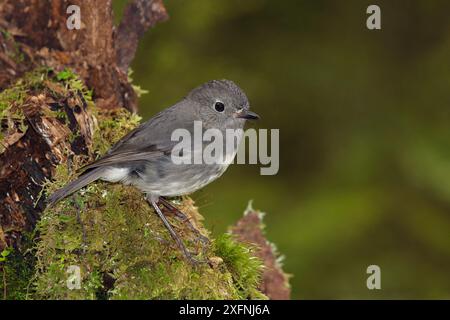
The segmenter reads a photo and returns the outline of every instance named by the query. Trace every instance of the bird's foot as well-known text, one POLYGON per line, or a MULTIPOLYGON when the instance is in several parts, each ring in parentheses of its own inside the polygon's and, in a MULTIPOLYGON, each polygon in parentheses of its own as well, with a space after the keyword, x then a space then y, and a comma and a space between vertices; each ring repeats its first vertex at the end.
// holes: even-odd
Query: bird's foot
POLYGON ((194 257, 196 254, 189 251, 184 244, 182 240, 177 234, 174 230, 172 226, 162 212, 158 205, 154 200, 148 198, 148 202, 151 204, 155 211, 161 219, 169 232, 171 236, 175 241, 183 253, 185 257, 188 261, 190 263, 194 266, 198 265, 201 261, 194 257))
POLYGON ((183 223, 185 223, 188 227, 195 235, 195 240, 196 242, 200 242, 204 245, 208 245, 210 244, 210 240, 205 236, 196 228, 194 226, 191 222, 189 217, 187 216, 181 211, 176 207, 168 200, 166 198, 160 197, 160 199, 159 199, 161 203, 170 213, 174 214, 177 219, 183 223))

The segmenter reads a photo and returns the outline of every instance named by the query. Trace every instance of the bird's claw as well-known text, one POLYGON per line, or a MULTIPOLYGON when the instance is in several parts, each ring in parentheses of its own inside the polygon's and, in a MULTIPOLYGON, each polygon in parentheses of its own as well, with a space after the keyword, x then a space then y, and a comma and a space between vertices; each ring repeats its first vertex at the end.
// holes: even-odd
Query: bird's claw
POLYGON ((167 199, 161 198, 161 202, 166 209, 171 213, 173 213, 176 218, 183 223, 187 225, 190 230, 195 234, 196 238, 195 237, 195 242, 200 242, 206 245, 210 244, 210 240, 205 236, 191 223, 190 218, 169 202, 167 199))

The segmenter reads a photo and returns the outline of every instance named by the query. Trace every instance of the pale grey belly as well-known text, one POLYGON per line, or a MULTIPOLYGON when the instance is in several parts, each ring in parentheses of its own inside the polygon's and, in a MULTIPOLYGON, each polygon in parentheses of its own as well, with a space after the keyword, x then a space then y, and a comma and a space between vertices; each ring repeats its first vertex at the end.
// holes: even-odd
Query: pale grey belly
POLYGON ((134 164, 105 168, 105 173, 102 179, 107 181, 133 185, 149 195, 154 196, 178 196, 192 193, 205 186, 221 176, 229 165, 215 164, 184 164, 178 165, 173 163, 169 157, 162 157, 139 164, 134 164))
POLYGON ((226 169, 228 165, 205 165, 207 164, 176 165, 172 163, 167 163, 163 164, 159 163, 157 170, 154 166, 148 165, 139 175, 140 179, 137 179, 131 182, 144 192, 151 195, 158 196, 178 196, 192 193, 208 184, 222 175, 226 169))

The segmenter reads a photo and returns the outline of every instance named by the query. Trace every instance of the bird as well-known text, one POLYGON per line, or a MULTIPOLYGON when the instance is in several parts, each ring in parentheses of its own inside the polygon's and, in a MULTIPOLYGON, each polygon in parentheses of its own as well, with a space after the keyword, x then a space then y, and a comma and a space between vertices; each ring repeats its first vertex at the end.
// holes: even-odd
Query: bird
MULTIPOLYGON (((174 141, 172 135, 175 130, 180 129, 195 135, 195 123, 201 123, 203 131, 210 129, 218 130, 225 138, 227 130, 243 130, 246 120, 256 120, 260 117, 250 110, 248 98, 242 89, 231 80, 211 80, 191 90, 183 99, 160 112, 128 133, 111 147, 103 156, 82 168, 82 172, 77 178, 49 196, 47 200, 47 207, 52 207, 59 201, 97 180, 134 186, 145 194, 145 198, 160 218, 170 234, 189 261, 196 261, 184 245, 159 207, 161 205, 173 213, 179 218, 189 222, 185 215, 167 200, 166 198, 187 195, 193 193, 220 177, 231 163, 236 155, 239 144, 240 135, 232 146, 231 150, 227 150, 224 143, 224 161, 215 163, 198 163, 194 161, 179 163, 174 163, 173 151, 179 141, 174 141)), ((194 144, 190 150, 183 150, 181 154, 182 158, 193 158, 195 154, 201 153, 207 143, 203 140, 200 146, 194 144)), ((189 227, 197 233, 203 241, 208 241, 189 223, 189 227)))

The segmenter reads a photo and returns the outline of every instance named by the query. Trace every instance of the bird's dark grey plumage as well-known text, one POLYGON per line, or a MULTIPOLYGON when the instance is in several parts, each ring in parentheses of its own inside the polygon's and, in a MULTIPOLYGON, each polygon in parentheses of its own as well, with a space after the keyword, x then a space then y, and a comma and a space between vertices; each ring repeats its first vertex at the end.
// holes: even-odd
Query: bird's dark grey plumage
MULTIPOLYGON (((107 181, 134 185, 147 195, 148 199, 163 220, 171 233, 175 237, 157 205, 160 196, 177 196, 192 193, 221 176, 228 166, 229 162, 222 164, 176 164, 172 161, 171 154, 172 148, 179 142, 171 140, 172 132, 176 129, 187 129, 193 136, 194 126, 194 121, 202 121, 203 130, 214 128, 220 130, 225 138, 225 129, 242 129, 247 119, 257 119, 257 115, 249 111, 249 103, 245 94, 236 84, 228 80, 215 80, 206 83, 192 90, 184 99, 172 106, 162 111, 126 135, 111 148, 104 156, 85 167, 84 172, 79 177, 51 195, 48 200, 48 204, 52 205, 90 183, 99 179, 107 181), (219 101, 225 108, 220 112, 216 110, 215 106, 219 101)), ((227 159, 233 159, 238 147, 238 141, 232 154, 227 154, 227 159)), ((193 153, 200 151, 192 149, 193 153)))

